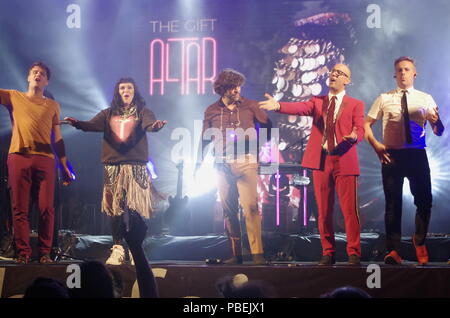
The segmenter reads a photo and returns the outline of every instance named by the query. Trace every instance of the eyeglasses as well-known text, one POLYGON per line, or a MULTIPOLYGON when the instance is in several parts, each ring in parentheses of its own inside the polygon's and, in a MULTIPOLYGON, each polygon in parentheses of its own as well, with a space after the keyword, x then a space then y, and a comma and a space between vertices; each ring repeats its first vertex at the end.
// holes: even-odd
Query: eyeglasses
POLYGON ((331 74, 335 73, 339 76, 337 77, 342 76, 349 78, 349 76, 345 73, 342 71, 336 69, 332 69, 331 72, 331 74))

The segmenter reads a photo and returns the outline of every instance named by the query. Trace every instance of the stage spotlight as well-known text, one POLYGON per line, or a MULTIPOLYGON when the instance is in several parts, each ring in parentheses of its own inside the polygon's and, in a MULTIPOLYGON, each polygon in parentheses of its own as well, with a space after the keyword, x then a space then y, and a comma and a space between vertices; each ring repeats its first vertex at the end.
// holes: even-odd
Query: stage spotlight
POLYGON ((153 164, 151 160, 149 160, 147 164, 147 167, 150 173, 152 179, 157 179, 158 177, 156 173, 155 174, 155 169, 153 164))
POLYGON ((214 166, 214 157, 209 153, 198 168, 196 164, 191 161, 186 166, 185 175, 187 176, 186 183, 189 197, 197 197, 207 193, 214 190, 217 186, 216 173, 214 166))
MULTIPOLYGON (((441 158, 450 156, 450 151, 444 149, 444 153, 448 153, 447 155, 443 154, 441 149, 439 152, 439 156, 440 157, 436 156, 435 149, 431 147, 432 148, 427 149, 427 155, 431 172, 432 193, 434 198, 439 197, 442 195, 447 195, 447 192, 450 185, 450 171, 446 167, 447 163, 441 158)), ((405 177, 403 187, 403 196, 411 196, 409 180, 405 177)))
POLYGON ((201 11, 201 5, 200 7, 196 1, 197 0, 178 0, 177 5, 179 12, 181 12, 186 16, 193 16, 197 15, 202 12, 201 11))
POLYGON ((450 186, 450 171, 448 168, 448 162, 444 158, 450 158, 450 151, 446 145, 440 144, 433 144, 427 149, 427 153, 431 174, 432 189, 434 197, 444 196, 448 196, 448 190, 450 186))
POLYGON ((412 193, 411 195, 409 180, 406 178, 404 178, 403 189, 403 200, 412 200, 411 197, 412 193))

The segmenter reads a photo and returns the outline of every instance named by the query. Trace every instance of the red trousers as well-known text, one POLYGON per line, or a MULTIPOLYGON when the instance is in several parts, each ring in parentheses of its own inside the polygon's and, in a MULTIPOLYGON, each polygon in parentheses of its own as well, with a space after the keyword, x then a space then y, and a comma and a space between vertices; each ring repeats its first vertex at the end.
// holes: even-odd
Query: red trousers
POLYGON ((325 158, 324 170, 313 170, 313 176, 314 188, 318 209, 318 224, 322 247, 323 251, 323 255, 334 255, 336 251, 333 223, 333 213, 335 194, 336 190, 340 205, 343 214, 347 239, 347 253, 349 256, 353 254, 361 257, 360 238, 360 230, 359 213, 357 199, 357 176, 353 175, 340 175, 339 156, 331 156, 327 155, 325 158))
POLYGON ((38 238, 38 251, 41 256, 50 253, 53 239, 54 223, 54 208, 53 204, 54 200, 55 170, 55 160, 51 158, 39 155, 30 155, 13 153, 8 155, 8 163, 9 185, 11 189, 11 201, 12 205, 14 238, 18 255, 26 255, 31 256, 32 252, 30 245, 30 238, 29 214, 31 189, 35 190, 37 195, 37 205, 39 213, 38 238))

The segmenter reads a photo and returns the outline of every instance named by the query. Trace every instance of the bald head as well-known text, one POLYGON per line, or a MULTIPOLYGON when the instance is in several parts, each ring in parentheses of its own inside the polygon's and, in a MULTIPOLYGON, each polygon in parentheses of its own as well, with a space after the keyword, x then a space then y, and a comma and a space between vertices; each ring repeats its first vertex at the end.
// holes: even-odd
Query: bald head
POLYGON ((351 71, 349 67, 347 65, 339 63, 340 64, 336 64, 333 69, 335 69, 340 70, 346 74, 349 79, 351 79, 351 71))
POLYGON ((329 79, 329 88, 331 93, 333 94, 337 94, 345 90, 345 86, 349 84, 351 81, 351 73, 350 69, 347 65, 343 64, 336 64, 330 72, 329 79))

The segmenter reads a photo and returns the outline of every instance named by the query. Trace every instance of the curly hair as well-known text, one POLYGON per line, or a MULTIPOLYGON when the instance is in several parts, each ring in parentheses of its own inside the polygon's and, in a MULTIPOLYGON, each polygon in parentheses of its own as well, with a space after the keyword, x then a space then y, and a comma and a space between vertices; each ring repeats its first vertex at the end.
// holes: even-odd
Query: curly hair
POLYGON ((113 110, 114 113, 118 112, 123 105, 123 102, 119 92, 119 85, 123 83, 129 83, 133 84, 134 90, 134 97, 132 101, 136 106, 138 110, 142 109, 145 105, 146 104, 144 99, 140 93, 138 88, 134 80, 130 77, 125 77, 119 79, 115 86, 113 98, 111 102, 111 106, 113 110))
POLYGON ((236 87, 241 86, 245 83, 246 78, 243 74, 235 70, 227 68, 223 70, 218 76, 213 85, 214 87, 214 91, 221 96, 223 96, 227 90, 232 89, 236 87))
POLYGON ((29 67, 28 72, 29 73, 33 67, 37 66, 38 67, 42 68, 46 72, 47 80, 50 80, 51 76, 51 72, 49 67, 45 64, 42 62, 38 61, 36 62, 35 62, 29 67))

